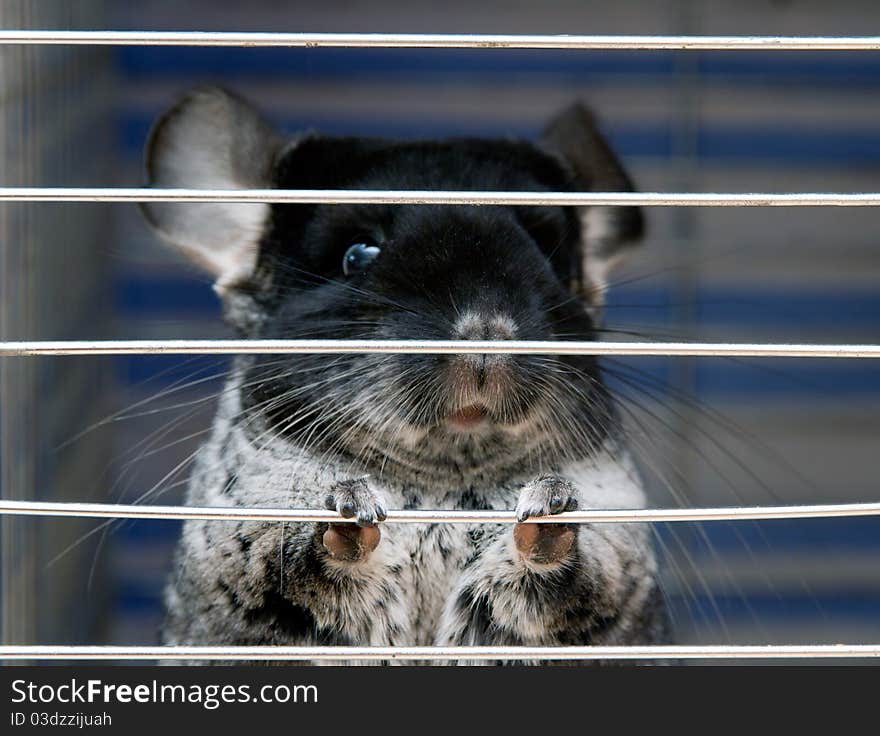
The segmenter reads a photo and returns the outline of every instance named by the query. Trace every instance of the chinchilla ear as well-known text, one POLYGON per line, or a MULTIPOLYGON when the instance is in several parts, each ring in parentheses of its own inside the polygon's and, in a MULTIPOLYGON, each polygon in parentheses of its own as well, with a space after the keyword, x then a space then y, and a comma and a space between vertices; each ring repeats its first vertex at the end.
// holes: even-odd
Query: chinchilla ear
MULTIPOLYGON (((600 132, 589 109, 582 104, 576 103, 563 110, 552 119, 545 130, 542 139, 544 148, 562 160, 574 176, 575 185, 582 191, 608 191, 625 192, 634 191, 632 181, 600 132)), ((636 207, 591 206, 579 208, 583 248, 580 283, 576 285, 588 303, 597 308, 602 307, 609 274, 642 238, 644 226, 641 210, 636 207)))
MULTIPOLYGON (((146 151, 146 167, 150 186, 161 188, 258 189, 272 187, 272 169, 282 140, 249 104, 237 96, 218 88, 199 88, 192 91, 161 117, 151 132, 146 151)), ((215 289, 221 292, 247 280, 257 264, 258 247, 271 207, 264 203, 170 203, 152 202, 141 205, 145 216, 162 237, 216 277, 215 289)))

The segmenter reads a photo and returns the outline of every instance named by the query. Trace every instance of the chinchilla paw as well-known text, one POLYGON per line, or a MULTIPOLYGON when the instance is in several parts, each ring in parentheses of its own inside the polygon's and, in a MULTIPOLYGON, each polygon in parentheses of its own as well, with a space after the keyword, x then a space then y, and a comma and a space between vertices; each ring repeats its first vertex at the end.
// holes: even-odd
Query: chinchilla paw
POLYGON ((370 488, 364 478, 337 482, 325 498, 326 509, 337 511, 342 517, 355 519, 357 523, 330 523, 322 538, 323 546, 333 559, 349 562, 356 562, 365 560, 379 544, 381 533, 376 522, 385 520, 387 513, 384 501, 370 488))
POLYGON ((516 517, 519 522, 523 522, 532 517, 547 516, 558 514, 567 511, 573 511, 577 509, 578 502, 575 490, 572 484, 558 476, 548 475, 540 478, 524 486, 521 490, 516 509, 516 517))
MULTIPOLYGON (((539 564, 552 564, 562 561, 572 549, 577 533, 577 525, 554 523, 543 524, 529 523, 517 523, 514 528, 514 541, 519 554, 528 562, 539 564)), ((528 518, 554 515, 567 511, 577 510, 577 499, 575 490, 569 482, 557 476, 545 476, 525 486, 521 491, 516 510, 516 517, 519 522, 525 522, 528 518)))

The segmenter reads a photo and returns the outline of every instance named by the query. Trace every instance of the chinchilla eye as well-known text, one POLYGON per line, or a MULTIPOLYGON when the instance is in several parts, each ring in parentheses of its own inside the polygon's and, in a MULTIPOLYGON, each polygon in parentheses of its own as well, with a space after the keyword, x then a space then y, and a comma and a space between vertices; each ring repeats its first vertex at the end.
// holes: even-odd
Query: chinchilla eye
POLYGON ((346 276, 351 276, 364 270, 381 252, 381 248, 371 240, 367 239, 363 239, 351 245, 346 251, 343 258, 343 271, 346 276))

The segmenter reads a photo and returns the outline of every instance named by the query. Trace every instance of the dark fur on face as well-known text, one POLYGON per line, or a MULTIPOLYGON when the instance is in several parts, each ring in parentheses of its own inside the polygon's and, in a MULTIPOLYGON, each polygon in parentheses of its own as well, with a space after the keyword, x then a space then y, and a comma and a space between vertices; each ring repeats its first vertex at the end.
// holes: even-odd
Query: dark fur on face
MULTIPOLYGON (((262 215, 249 268, 226 280, 220 267, 230 320, 252 338, 594 340, 606 267, 622 246, 641 235, 639 211, 630 208, 581 210, 569 207, 397 205, 393 206, 273 204, 262 215), (350 247, 359 244, 371 250, 369 264, 347 273, 342 264, 350 247)), ((413 355, 348 354, 330 358, 321 355, 259 356, 245 361, 243 407, 261 418, 260 430, 279 433, 302 445, 353 456, 369 465, 407 458, 423 470, 446 468, 480 472, 481 464, 517 463, 527 454, 548 463, 587 455, 604 440, 614 417, 593 356, 413 355)), ((204 129, 221 124, 207 117, 233 116, 240 142, 262 169, 249 172, 250 162, 231 156, 221 178, 283 189, 574 191, 593 188, 629 188, 629 181, 597 133, 587 112, 577 105, 553 120, 540 146, 526 142, 459 139, 436 143, 308 136, 283 145, 270 137, 265 126, 240 100, 214 89, 191 96, 205 112, 204 129), (261 157, 259 138, 267 139, 273 155, 261 157)), ((171 147, 176 140, 159 125, 152 147, 171 147)), ((154 207, 147 213, 157 225, 175 220, 154 207)))
MULTIPOLYGON (((267 290, 259 298, 267 313, 254 338, 413 339, 593 339, 592 317, 565 286, 579 280, 579 225, 574 211, 555 208, 411 206, 309 206, 273 205, 270 229, 262 244, 259 266, 267 290), (345 250, 362 239, 375 244, 382 251, 361 273, 343 274, 345 250)), ((349 452, 368 434, 372 448, 410 436, 437 447, 467 440, 478 444, 508 442, 518 450, 524 433, 534 445, 552 443, 553 437, 538 438, 546 413, 565 409, 573 420, 599 414, 599 422, 580 421, 582 439, 595 444, 606 425, 607 408, 594 358, 588 356, 558 359, 535 356, 351 355, 332 360, 320 355, 291 357, 289 371, 279 367, 276 355, 255 360, 246 379, 258 384, 249 397, 249 408, 266 407, 274 427, 304 440, 309 434, 349 452), (486 427, 468 437, 446 425, 448 415, 473 405, 486 410, 486 427), (564 382, 547 378, 565 371, 564 382)), ((278 163, 276 185, 283 189, 424 189, 545 190, 572 189, 571 179, 557 162, 526 144, 461 141, 442 143, 404 143, 313 138, 295 147, 278 163)))

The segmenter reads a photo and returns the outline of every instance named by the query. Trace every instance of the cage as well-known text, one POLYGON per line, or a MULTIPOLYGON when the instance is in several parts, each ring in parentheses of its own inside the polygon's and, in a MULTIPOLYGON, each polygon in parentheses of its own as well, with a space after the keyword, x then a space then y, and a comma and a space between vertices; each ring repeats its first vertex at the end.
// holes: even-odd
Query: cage
MULTIPOLYGON (((253 98, 284 129, 419 138, 461 135, 535 137, 546 115, 572 99, 588 100, 649 201, 655 192, 713 193, 725 204, 765 204, 775 194, 837 192, 824 202, 876 204, 880 143, 875 128, 880 42, 860 35, 877 8, 859 0, 837 3, 834 14, 808 0, 586 4, 452 3, 298 3, 294 9, 274 3, 65 2, 19 0, 0 7, 0 30, 144 31, 143 42, 5 43, 0 47, 0 117, 3 187, 140 187, 142 152, 151 121, 188 86, 219 82, 253 98), (241 46, 162 45, 149 31, 391 33, 370 47, 241 46), (572 49, 559 36, 545 48, 392 48, 394 34, 564 34, 573 32, 606 34, 572 49), (682 40, 726 36, 692 49, 682 40)), ((606 370, 624 407, 655 508, 824 506, 821 518, 735 519, 654 524, 664 559, 664 589, 672 605, 676 643, 684 645, 804 645, 880 643, 880 519, 868 513, 833 519, 834 506, 876 502, 877 486, 872 469, 880 426, 880 383, 874 361, 817 358, 668 355, 605 357, 606 370)), ((852 352, 868 357, 878 341, 880 259, 873 236, 877 207, 650 206, 648 240, 609 290, 605 321, 621 341, 868 346, 852 352)), ((116 354, 0 358, 0 469, 4 501, 180 504, 192 453, 210 422, 224 356, 116 354)), ((210 283, 154 240, 132 202, 34 200, 0 202, 1 341, 226 339, 210 283)), ((2 516, 2 616, 4 645, 68 644, 155 645, 162 614, 161 598, 180 521, 35 517, 2 516)))

